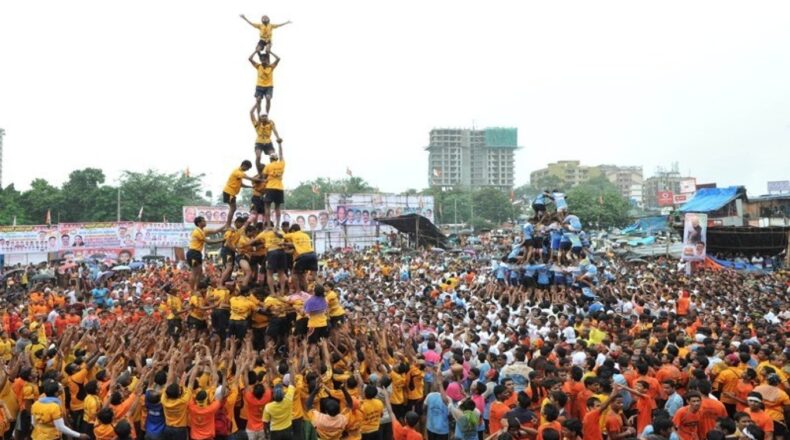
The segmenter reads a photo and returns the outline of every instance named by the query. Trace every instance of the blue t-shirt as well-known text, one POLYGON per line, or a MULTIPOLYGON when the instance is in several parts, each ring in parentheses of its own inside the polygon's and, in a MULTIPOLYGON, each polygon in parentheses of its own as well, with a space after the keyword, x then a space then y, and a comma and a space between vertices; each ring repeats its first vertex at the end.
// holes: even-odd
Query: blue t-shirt
MULTIPOLYGON (((145 426, 146 434, 152 434, 157 435, 163 433, 165 426, 165 420, 163 412, 163 407, 161 403, 153 405, 148 402, 147 395, 145 401, 147 414, 145 426)), ((149 393, 153 392, 153 389, 146 392, 149 393)))
POLYGON ((440 393, 436 392, 431 392, 425 399, 426 426, 429 431, 436 434, 445 435, 449 434, 449 412, 448 407, 443 401, 440 393))
POLYGON ((563 193, 555 192, 554 194, 553 192, 554 202, 557 210, 564 210, 568 208, 568 205, 566 200, 565 199, 565 194, 563 193))
POLYGON ((108 293, 108 289, 104 288, 94 288, 91 292, 91 294, 96 304, 104 304, 106 300, 106 297, 108 293))
POLYGON ((534 204, 539 205, 545 205, 545 199, 546 199, 545 195, 541 193, 536 196, 534 200, 534 204))
POLYGON ((533 237, 534 233, 534 225, 530 223, 526 223, 522 228, 522 232, 524 236, 525 239, 530 239, 533 237))
POLYGON ((569 215, 564 219, 564 223, 568 223, 574 230, 578 231, 582 229, 582 225, 580 220, 578 216, 574 215, 569 215))

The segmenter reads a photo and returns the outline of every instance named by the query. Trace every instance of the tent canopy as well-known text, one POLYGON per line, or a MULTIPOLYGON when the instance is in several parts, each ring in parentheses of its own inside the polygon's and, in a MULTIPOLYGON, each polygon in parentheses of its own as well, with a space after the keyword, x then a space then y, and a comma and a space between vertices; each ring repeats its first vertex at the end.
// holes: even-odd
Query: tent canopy
POLYGON ((447 237, 429 220, 421 215, 413 214, 408 214, 395 217, 377 218, 376 220, 380 223, 395 227, 399 232, 413 235, 418 233, 418 241, 422 244, 428 244, 443 248, 447 248, 447 237))
POLYGON ((745 195, 745 191, 744 187, 733 186, 724 188, 703 188, 698 190, 692 199, 681 207, 678 211, 685 212, 694 212, 703 213, 715 211, 721 208, 737 198, 741 195, 745 195))

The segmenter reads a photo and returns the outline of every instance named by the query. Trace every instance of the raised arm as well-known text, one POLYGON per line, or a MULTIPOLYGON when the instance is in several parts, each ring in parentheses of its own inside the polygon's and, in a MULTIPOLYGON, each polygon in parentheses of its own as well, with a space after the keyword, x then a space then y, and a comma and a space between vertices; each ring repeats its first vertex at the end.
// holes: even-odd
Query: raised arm
POLYGON ((256 70, 259 65, 259 63, 255 62, 254 59, 253 59, 257 52, 253 52, 249 57, 248 60, 252 65, 256 70))
POLYGON ((272 52, 269 52, 270 55, 274 57, 275 61, 271 64, 274 69, 279 63, 281 59, 281 58, 272 52))
POLYGON ((255 128, 256 127, 257 127, 259 121, 258 120, 256 113, 255 108, 252 108, 250 111, 250 116, 251 122, 255 128))
POLYGON ((258 25, 256 23, 252 22, 248 19, 246 17, 244 14, 240 14, 240 17, 247 23, 251 26, 257 29, 258 25))
POLYGON ((283 23, 277 24, 273 24, 272 27, 274 29, 293 23, 289 20, 283 23))
POLYGON ((272 132, 275 136, 276 139, 278 143, 282 143, 282 139, 279 134, 277 130, 276 125, 273 120, 272 122, 271 120, 272 128, 272 132))
POLYGON ((280 161, 284 161, 283 151, 282 144, 282 139, 279 139, 279 136, 277 140, 278 148, 278 153, 280 161))

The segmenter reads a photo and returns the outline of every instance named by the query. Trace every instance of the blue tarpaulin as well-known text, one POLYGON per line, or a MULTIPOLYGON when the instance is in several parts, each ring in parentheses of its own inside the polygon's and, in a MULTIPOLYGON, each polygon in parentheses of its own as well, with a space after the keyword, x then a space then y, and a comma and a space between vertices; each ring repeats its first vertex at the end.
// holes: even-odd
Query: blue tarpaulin
POLYGON ((703 213, 715 211, 721 208, 738 197, 740 188, 735 186, 724 188, 703 188, 698 190, 692 199, 681 207, 678 211, 685 212, 696 212, 703 213))
POLYGON ((667 216, 654 216, 650 217, 645 217, 637 219, 635 223, 623 229, 622 233, 626 234, 637 233, 643 233, 652 234, 656 232, 671 230, 670 229, 667 216))
POLYGON ((710 259, 721 266, 730 269, 744 271, 762 271, 764 270, 762 266, 758 266, 747 263, 737 262, 732 261, 722 260, 709 256, 710 259))

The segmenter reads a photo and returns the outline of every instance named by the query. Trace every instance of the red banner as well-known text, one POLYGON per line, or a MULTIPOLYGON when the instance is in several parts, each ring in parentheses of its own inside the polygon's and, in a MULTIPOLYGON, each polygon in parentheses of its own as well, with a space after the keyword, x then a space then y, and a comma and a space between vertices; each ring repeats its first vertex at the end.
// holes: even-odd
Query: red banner
POLYGON ((674 202, 673 198, 674 194, 670 191, 659 191, 657 194, 657 203, 659 207, 669 206, 673 206, 674 202))

